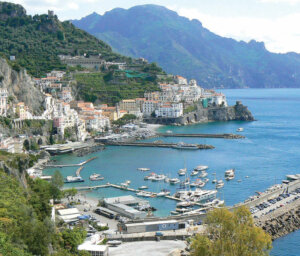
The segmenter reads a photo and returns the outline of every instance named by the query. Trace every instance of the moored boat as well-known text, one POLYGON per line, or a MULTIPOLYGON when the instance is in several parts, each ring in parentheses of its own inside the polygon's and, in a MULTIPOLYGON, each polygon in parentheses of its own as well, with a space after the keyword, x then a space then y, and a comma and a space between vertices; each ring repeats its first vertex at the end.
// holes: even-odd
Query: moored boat
POLYGON ((78 176, 67 176, 65 182, 66 183, 73 183, 84 182, 84 179, 82 177, 78 176))
POLYGON ((149 171, 150 171, 150 168, 137 168, 137 170, 144 172, 149 171))
POLYGON ((182 168, 184 169, 180 169, 178 172, 178 175, 181 176, 182 176, 186 175, 187 169, 186 168, 182 168))
POLYGON ((208 166, 200 165, 198 167, 197 165, 194 169, 194 170, 199 171, 204 171, 208 169, 208 166))
POLYGON ((178 149, 186 149, 195 150, 199 149, 198 145, 194 144, 189 144, 182 142, 181 142, 177 143, 177 144, 173 146, 173 148, 178 149))
POLYGON ((89 179, 92 181, 95 181, 102 180, 105 178, 100 175, 102 174, 92 173, 94 174, 90 175, 89 179))

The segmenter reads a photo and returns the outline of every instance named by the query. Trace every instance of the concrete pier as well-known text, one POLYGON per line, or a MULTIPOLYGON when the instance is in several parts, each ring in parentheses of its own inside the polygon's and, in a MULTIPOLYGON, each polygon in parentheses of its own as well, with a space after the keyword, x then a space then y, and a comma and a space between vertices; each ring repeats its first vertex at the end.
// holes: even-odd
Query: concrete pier
MULTIPOLYGON (((190 149, 188 148, 176 148, 178 144, 174 143, 166 143, 140 142, 105 142, 105 145, 114 146, 126 146, 145 147, 154 147, 167 148, 186 149, 190 149)), ((214 147, 215 146, 203 144, 197 144, 197 149, 213 149, 214 147)))
POLYGON ((67 167, 71 167, 82 166, 93 160, 97 158, 98 157, 93 157, 89 159, 78 164, 74 164, 58 165, 50 164, 45 166, 45 167, 60 168, 67 167))
POLYGON ((157 135, 161 137, 191 137, 208 138, 214 138, 231 139, 242 139, 246 137, 241 135, 235 134, 182 134, 164 133, 158 133, 157 135))

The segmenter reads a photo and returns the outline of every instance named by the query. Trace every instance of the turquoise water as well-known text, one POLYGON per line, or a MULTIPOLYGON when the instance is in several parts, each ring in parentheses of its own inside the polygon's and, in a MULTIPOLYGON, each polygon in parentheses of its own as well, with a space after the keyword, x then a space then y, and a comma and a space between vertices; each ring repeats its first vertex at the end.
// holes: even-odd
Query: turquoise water
MULTIPOLYGON (((131 187, 136 188, 142 185, 148 185, 150 191, 158 191, 163 188, 167 188, 174 192, 176 191, 176 186, 171 186, 161 182, 157 183, 142 180, 146 174, 135 170, 139 167, 147 167, 158 173, 163 173, 169 176, 177 177, 177 170, 186 166, 189 170, 198 165, 206 165, 210 166, 208 178, 213 179, 211 173, 216 172, 218 179, 223 178, 225 169, 236 168, 236 179, 226 183, 219 195, 222 199, 224 198, 227 205, 232 205, 245 199, 257 191, 262 191, 275 183, 279 183, 288 174, 300 173, 299 169, 300 147, 300 90, 294 89, 275 89, 263 90, 248 89, 246 90, 224 90, 230 104, 234 104, 236 100, 241 100, 251 110, 257 121, 253 122, 216 122, 205 124, 200 124, 183 127, 161 127, 161 131, 171 130, 175 133, 235 133, 237 128, 244 127, 245 140, 206 139, 190 138, 161 138, 165 141, 175 142, 184 141, 190 143, 202 143, 215 145, 216 149, 211 150, 197 151, 181 151, 173 149, 118 147, 109 147, 103 151, 80 158, 71 155, 55 157, 58 163, 77 163, 94 156, 98 156, 97 160, 88 163, 83 170, 81 176, 87 181, 81 185, 98 184, 103 184, 107 182, 118 183, 131 179, 131 187), (88 177, 93 172, 101 173, 105 177, 104 181, 89 182, 88 177), (244 176, 249 176, 248 180, 244 176), (242 182, 238 183, 239 178, 242 182)), ((271 255, 277 256, 281 255, 288 256, 299 255, 297 243, 300 233, 296 232, 274 242, 274 248, 271 255)), ((162 216, 168 215, 175 207, 176 202, 166 199, 159 199, 155 198, 149 200, 154 207, 159 208, 155 215, 162 216)), ((133 194, 115 189, 101 189, 90 194, 98 198, 129 194, 133 194)), ((64 176, 75 174, 76 168, 65 168, 61 170, 64 176)), ((45 171, 50 175, 54 171, 50 169, 45 171)), ((214 188, 210 182, 205 188, 214 188)))

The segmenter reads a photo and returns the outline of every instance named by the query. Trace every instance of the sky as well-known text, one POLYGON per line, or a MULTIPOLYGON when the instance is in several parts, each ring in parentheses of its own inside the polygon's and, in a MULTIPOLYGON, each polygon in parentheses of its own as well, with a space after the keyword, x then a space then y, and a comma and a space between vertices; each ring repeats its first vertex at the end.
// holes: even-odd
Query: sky
POLYGON ((265 42, 266 47, 269 51, 282 53, 294 51, 300 53, 300 0, 62 0, 6 0, 8 1, 21 4, 27 9, 27 14, 39 14, 46 13, 49 9, 54 11, 61 20, 74 19, 79 19, 93 12, 101 14, 118 7, 127 9, 135 5, 150 4, 156 4, 164 6, 175 11, 180 15, 192 19, 197 19, 201 21, 204 27, 219 35, 249 42, 252 39, 265 42))

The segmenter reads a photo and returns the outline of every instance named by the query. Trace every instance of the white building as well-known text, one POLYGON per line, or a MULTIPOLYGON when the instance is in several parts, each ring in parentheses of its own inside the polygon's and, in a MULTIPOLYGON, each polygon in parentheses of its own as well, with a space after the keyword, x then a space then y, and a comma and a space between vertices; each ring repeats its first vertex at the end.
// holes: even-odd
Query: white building
POLYGON ((167 104, 159 106, 157 110, 155 112, 156 116, 159 117, 175 118, 179 117, 183 115, 183 104, 181 103, 169 103, 171 104, 167 104))
POLYGON ((152 113, 155 112, 155 111, 158 107, 159 106, 159 102, 157 101, 151 100, 148 100, 144 101, 144 102, 142 106, 142 111, 144 116, 151 116, 152 113))
POLYGON ((211 97, 211 101, 210 103, 217 106, 224 106, 224 107, 228 106, 227 102, 226 97, 224 94, 220 93, 216 93, 211 97))

